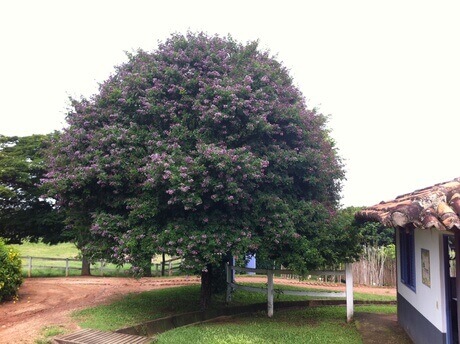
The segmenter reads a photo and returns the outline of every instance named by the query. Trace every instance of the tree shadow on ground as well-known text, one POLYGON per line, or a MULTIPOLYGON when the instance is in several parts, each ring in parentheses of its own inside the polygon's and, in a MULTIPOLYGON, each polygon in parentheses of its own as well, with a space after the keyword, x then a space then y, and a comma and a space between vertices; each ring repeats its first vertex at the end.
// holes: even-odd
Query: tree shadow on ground
POLYGON ((397 321, 397 314, 380 314, 361 312, 355 313, 355 319, 356 325, 362 337, 363 344, 412 344, 413 342, 399 325, 397 321))

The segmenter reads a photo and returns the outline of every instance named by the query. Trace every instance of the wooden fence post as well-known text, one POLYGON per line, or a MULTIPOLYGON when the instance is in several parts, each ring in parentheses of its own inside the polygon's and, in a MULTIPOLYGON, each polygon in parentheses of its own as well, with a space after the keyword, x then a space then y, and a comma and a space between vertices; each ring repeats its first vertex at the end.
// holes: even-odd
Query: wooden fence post
POLYGON ((346 296, 347 318, 347 322, 351 322, 353 319, 354 308, 353 303, 353 274, 352 263, 347 263, 346 266, 346 296))
POLYGON ((273 278, 274 274, 273 271, 268 270, 267 273, 268 284, 267 293, 267 308, 268 317, 272 317, 273 316, 274 308, 273 302, 274 298, 274 287, 273 278))

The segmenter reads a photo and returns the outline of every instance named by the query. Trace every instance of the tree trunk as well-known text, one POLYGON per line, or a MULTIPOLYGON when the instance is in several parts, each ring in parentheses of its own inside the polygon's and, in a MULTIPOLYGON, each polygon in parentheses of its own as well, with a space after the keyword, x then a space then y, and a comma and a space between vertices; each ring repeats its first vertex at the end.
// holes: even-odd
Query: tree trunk
POLYGON ((208 264, 210 265, 207 265, 207 269, 201 273, 201 281, 200 302, 200 309, 203 311, 207 309, 210 305, 211 304, 212 286, 212 265, 208 264))
POLYGON ((165 276, 165 253, 162 253, 162 257, 161 272, 161 276, 165 276))
POLYGON ((150 260, 146 263, 143 274, 143 277, 152 277, 152 270, 150 260))
POLYGON ((90 276, 91 274, 90 267, 90 263, 86 256, 83 255, 82 258, 82 263, 81 276, 90 276))

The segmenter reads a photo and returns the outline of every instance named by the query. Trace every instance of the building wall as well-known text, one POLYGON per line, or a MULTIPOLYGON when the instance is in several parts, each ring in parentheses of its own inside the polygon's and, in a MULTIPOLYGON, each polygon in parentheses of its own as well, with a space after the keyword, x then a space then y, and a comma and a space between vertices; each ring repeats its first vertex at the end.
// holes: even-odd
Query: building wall
MULTIPOLYGON (((415 230, 414 236, 416 283, 416 290, 414 291, 401 282, 400 273, 401 269, 400 264, 401 260, 398 253, 398 306, 403 306, 399 300, 403 298, 402 302, 406 302, 404 307, 398 310, 399 321, 413 339, 415 340, 413 333, 416 329, 411 328, 416 326, 420 329, 421 323, 425 322, 433 325, 433 330, 442 333, 446 333, 446 314, 443 260, 443 249, 442 232, 433 229, 431 230, 415 230), (425 285, 422 281, 422 249, 428 250, 430 259, 430 286, 425 285), (409 313, 415 310, 419 313, 413 316, 412 321, 409 313), (420 320, 415 321, 416 318, 420 320)), ((397 235, 397 245, 399 245, 399 235, 397 235)))
POLYGON ((400 325, 407 333, 415 344, 447 344, 448 342, 446 333, 442 332, 426 319, 423 315, 398 293, 398 321, 400 325))

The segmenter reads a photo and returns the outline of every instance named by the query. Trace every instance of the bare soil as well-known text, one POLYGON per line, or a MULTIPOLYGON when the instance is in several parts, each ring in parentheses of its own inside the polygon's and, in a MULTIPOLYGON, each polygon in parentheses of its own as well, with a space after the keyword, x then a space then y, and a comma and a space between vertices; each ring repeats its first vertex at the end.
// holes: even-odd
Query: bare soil
MULTIPOLYGON (((0 343, 34 343, 40 336, 45 326, 62 326, 67 332, 79 329, 78 325, 71 317, 71 313, 76 310, 102 304, 107 304, 128 293, 136 293, 149 290, 194 284, 198 284, 200 280, 196 277, 158 278, 144 278, 140 279, 104 277, 65 277, 61 278, 27 278, 19 291, 19 300, 7 302, 0 304, 0 343)), ((275 283, 307 286, 325 289, 344 290, 344 285, 319 284, 310 282, 302 282, 295 280, 275 279, 275 283)), ((354 291, 385 295, 396 295, 396 290, 389 288, 373 288, 356 286, 354 291)), ((239 277, 238 281, 249 281, 266 283, 266 279, 262 277, 239 277)))
POLYGON ((70 277, 66 278, 27 278, 19 291, 19 300, 0 304, 0 343, 34 343, 41 333, 45 326, 58 325, 69 331, 80 329, 71 317, 71 313, 76 310, 102 304, 106 304, 126 294, 158 289, 199 283, 199 279, 195 277, 185 278, 144 278, 140 279, 104 277, 70 277))
POLYGON ((355 322, 360 333, 364 344, 412 344, 413 342, 399 325, 398 323, 396 314, 385 314, 363 313, 365 312, 355 314, 355 322))

